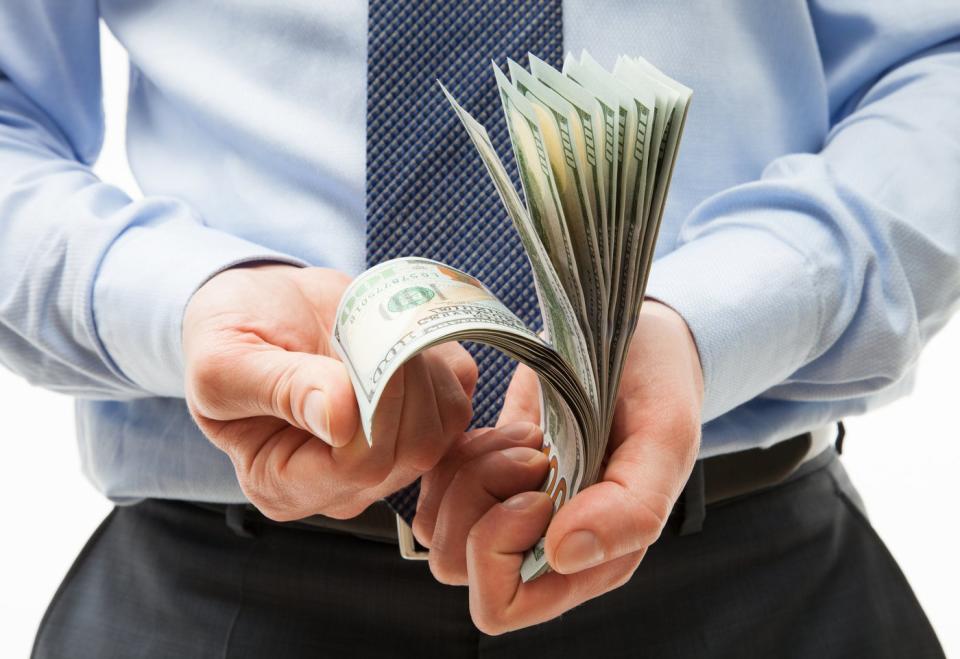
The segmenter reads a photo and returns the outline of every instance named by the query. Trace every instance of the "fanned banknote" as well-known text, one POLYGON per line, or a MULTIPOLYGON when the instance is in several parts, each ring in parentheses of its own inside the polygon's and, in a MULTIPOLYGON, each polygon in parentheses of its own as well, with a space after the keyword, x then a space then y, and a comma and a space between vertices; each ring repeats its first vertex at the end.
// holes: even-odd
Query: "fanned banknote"
MULTIPOLYGON (((357 277, 342 297, 334 329, 334 343, 352 378, 367 440, 374 443, 373 421, 380 396, 392 374, 407 360, 428 347, 450 340, 485 343, 530 366, 540 377, 541 422, 550 471, 542 489, 552 497, 556 509, 600 477, 625 355, 638 318, 692 90, 666 76, 643 58, 620 57, 610 72, 584 52, 579 60, 569 54, 561 72, 530 54, 530 71, 513 61, 508 62, 509 79, 495 63, 493 70, 522 185, 522 201, 485 130, 443 87, 444 92, 472 141, 520 237, 531 266, 544 326, 541 335, 532 331, 476 278, 446 265, 413 255, 380 264, 357 277)), ((520 571, 525 582, 548 570, 541 540, 526 556, 520 571)))

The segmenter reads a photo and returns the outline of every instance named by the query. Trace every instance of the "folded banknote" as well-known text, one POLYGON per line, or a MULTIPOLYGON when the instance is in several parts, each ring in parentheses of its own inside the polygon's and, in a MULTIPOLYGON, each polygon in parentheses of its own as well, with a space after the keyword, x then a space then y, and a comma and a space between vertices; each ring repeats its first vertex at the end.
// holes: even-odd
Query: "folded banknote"
MULTIPOLYGON (((443 88, 481 158, 520 237, 531 266, 543 322, 543 333, 534 332, 474 277, 438 262, 412 255, 379 264, 357 277, 342 297, 334 329, 334 343, 353 380, 367 441, 376 441, 371 429, 378 401, 391 375, 408 359, 431 346, 454 339, 484 343, 531 367, 539 375, 544 448, 551 470, 542 488, 552 497, 556 509, 599 478, 625 358, 642 303, 657 236, 692 92, 641 58, 620 57, 610 72, 585 53, 578 59, 568 55, 560 72, 531 54, 529 70, 510 60, 507 77, 496 64, 493 70, 522 186, 523 201, 492 145, 486 130, 443 88)), ((548 570, 541 540, 526 556, 520 571, 525 582, 548 570)))

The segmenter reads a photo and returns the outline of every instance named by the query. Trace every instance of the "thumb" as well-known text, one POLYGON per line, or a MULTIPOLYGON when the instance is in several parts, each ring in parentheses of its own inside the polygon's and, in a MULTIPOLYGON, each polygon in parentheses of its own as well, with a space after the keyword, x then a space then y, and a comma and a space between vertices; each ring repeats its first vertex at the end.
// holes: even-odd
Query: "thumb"
POLYGON ((674 503, 688 478, 696 455, 697 430, 683 431, 679 427, 676 431, 638 435, 629 438, 611 454, 602 481, 588 487, 572 498, 556 514, 547 533, 546 552, 551 566, 560 573, 571 574, 619 558, 648 547, 656 541, 666 524, 674 503))
POLYGON ((187 371, 188 393, 197 412, 210 419, 225 421, 258 416, 274 416, 311 433, 332 446, 344 446, 352 440, 359 426, 359 412, 351 380, 343 363, 331 357, 284 350, 273 346, 260 345, 201 359, 187 371))

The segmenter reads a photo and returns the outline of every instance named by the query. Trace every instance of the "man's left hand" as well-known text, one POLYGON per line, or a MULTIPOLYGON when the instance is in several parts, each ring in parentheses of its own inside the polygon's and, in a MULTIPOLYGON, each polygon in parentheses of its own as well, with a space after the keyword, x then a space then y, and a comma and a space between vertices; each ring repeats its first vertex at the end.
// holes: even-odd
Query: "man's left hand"
MULTIPOLYGON (((531 491, 540 485, 547 474, 547 459, 538 452, 540 433, 530 432, 525 439, 507 441, 498 430, 474 434, 424 478, 414 530, 421 543, 430 548, 430 567, 438 581, 469 586, 470 613, 479 630, 496 635, 545 621, 629 581, 649 546, 657 540, 687 480, 699 450, 700 418, 703 390, 701 367, 695 343, 683 319, 670 307, 648 300, 643 307, 629 351, 617 402, 606 463, 600 482, 581 491, 552 516, 552 503, 545 493, 531 491), (524 554, 546 531, 546 556, 554 571, 524 585, 518 572, 524 554)), ((510 385, 499 426, 510 424, 510 434, 516 438, 521 422, 538 422, 538 383, 533 371, 521 365, 510 385)))

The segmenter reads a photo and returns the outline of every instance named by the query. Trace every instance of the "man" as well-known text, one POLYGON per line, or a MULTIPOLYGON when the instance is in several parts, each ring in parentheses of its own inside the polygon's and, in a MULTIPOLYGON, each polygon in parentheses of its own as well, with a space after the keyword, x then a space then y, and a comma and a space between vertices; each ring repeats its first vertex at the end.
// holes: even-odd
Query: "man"
POLYGON ((829 423, 907 392, 920 347, 947 321, 960 295, 960 112, 960 12, 954 2, 608 3, 567 2, 369 3, 38 0, 0 8, 0 359, 34 383, 77 396, 79 438, 86 474, 118 507, 90 540, 51 605, 34 647, 36 657, 371 656, 635 656, 941 656, 941 650, 907 583, 865 519, 829 441, 829 423), (619 54, 641 54, 696 91, 649 288, 628 359, 605 473, 554 516, 539 488, 547 468, 539 451, 535 379, 521 368, 503 399, 509 368, 491 353, 443 345, 409 362, 392 382, 376 419, 378 444, 364 446, 349 379, 328 344, 331 317, 349 277, 383 258, 407 253, 432 256, 477 275, 529 322, 536 317, 525 261, 479 163, 433 83, 438 77, 506 145, 487 62, 534 52, 550 61, 585 48, 607 65, 619 54), (131 54, 128 157, 145 197, 134 201, 89 172, 102 136, 97 28, 102 17, 131 54), (429 565, 400 558, 385 497, 409 514, 412 483, 422 476, 414 533, 430 550, 429 565), (545 531, 552 574, 521 586, 519 557, 545 531))

